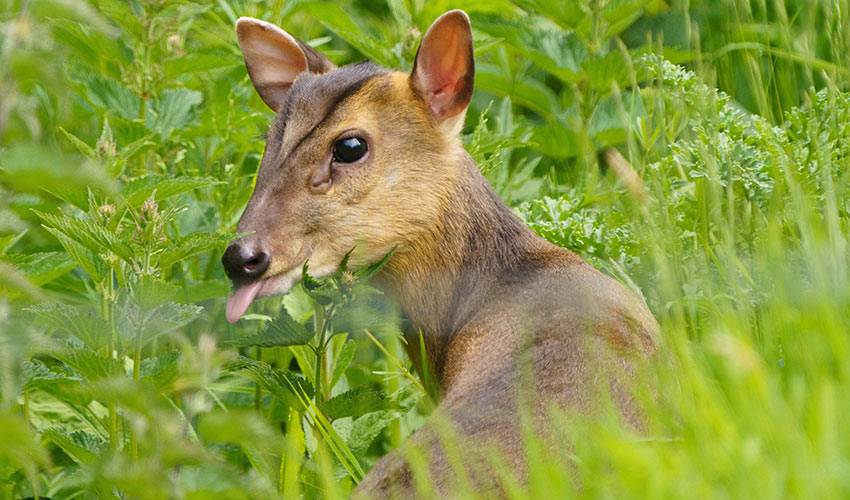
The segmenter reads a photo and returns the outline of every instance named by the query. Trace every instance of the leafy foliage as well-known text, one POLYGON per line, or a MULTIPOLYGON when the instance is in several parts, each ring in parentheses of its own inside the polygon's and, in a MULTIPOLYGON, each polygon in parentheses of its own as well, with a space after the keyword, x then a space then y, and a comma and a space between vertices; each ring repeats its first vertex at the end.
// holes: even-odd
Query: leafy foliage
MULTIPOLYGON (((300 285, 284 297, 263 300, 236 326, 224 323, 224 299, 229 285, 218 261, 252 189, 262 147, 258 139, 272 118, 249 84, 233 37, 233 23, 242 14, 279 23, 342 65, 365 58, 409 71, 420 38, 435 17, 451 7, 468 11, 475 31, 476 89, 462 142, 501 197, 539 235, 576 252, 644 297, 664 331, 663 355, 676 358, 676 373, 652 366, 661 394, 646 398, 647 432, 638 436, 614 423, 565 416, 563 440, 541 443, 530 432, 525 443, 532 466, 523 486, 506 471, 500 476, 512 498, 781 497, 846 498, 850 449, 841 424, 848 411, 848 267, 850 121, 848 12, 842 2, 617 1, 303 2, 224 1, 195 5, 177 0, 76 2, 13 0, 0 5, 0 442, 0 498, 323 498, 345 496, 376 461, 419 427, 433 406, 428 372, 421 383, 402 352, 401 319, 368 282, 391 257, 351 270, 346 257, 335 275, 317 280, 305 264, 300 285)), ((414 468, 413 480, 428 492, 427 467, 414 468)))

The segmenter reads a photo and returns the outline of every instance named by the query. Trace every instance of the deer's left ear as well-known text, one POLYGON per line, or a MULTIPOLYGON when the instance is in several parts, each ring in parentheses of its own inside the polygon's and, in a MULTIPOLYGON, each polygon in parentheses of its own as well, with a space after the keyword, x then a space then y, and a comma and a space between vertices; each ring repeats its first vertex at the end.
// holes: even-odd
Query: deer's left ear
POLYGON ((474 63, 472 34, 469 18, 466 13, 460 10, 453 10, 442 15, 432 24, 421 41, 415 60, 411 78, 411 86, 423 99, 428 111, 442 129, 453 134, 459 133, 463 125, 464 116, 472 95, 474 86, 474 63))
POLYGON ((337 67, 323 55, 275 25, 253 18, 242 17, 237 20, 236 27, 237 37, 246 65, 248 73, 254 86, 265 103, 274 111, 279 111, 292 84, 299 74, 306 71, 321 74, 332 70, 337 67))

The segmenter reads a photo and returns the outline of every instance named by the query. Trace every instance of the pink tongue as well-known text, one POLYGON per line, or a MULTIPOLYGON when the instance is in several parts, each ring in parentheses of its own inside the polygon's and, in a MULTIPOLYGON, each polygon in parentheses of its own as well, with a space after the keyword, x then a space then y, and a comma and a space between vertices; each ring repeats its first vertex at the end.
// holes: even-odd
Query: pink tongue
POLYGON ((242 316, 258 293, 264 281, 256 281, 246 285, 242 286, 237 289, 233 295, 228 297, 226 308, 226 320, 234 324, 242 316))

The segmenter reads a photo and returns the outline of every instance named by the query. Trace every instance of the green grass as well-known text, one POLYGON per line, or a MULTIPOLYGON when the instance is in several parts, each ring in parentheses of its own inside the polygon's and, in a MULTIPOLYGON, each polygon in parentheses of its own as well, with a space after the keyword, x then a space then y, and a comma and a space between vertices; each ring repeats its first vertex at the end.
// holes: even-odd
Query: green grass
MULTIPOLYGON (((469 11, 475 29, 477 74, 464 142, 502 198, 540 235, 575 251, 643 296, 663 327, 662 361, 641 376, 659 380, 657 394, 645 397, 647 432, 637 434, 613 422, 561 415, 563 438, 556 446, 528 435, 529 481, 524 486, 503 474, 511 498, 844 498, 850 494, 850 443, 844 422, 850 410, 850 213, 850 60, 850 11, 843 2, 619 1, 409 2, 253 2, 101 1, 83 5, 56 0, 0 1, 0 498, 336 498, 345 495, 376 461, 419 427, 433 407, 433 385, 427 374, 414 374, 401 346, 399 313, 351 272, 301 287, 284 297, 266 299, 236 326, 224 322, 224 298, 229 288, 218 259, 249 196, 270 117, 247 78, 233 34, 234 18, 246 14, 278 23, 342 64, 367 58, 392 67, 409 68, 421 34, 438 14, 452 7, 469 11)), ((432 491, 426 474, 416 475, 420 493, 432 491)), ((425 463, 417 450, 408 450, 412 463, 425 463)))

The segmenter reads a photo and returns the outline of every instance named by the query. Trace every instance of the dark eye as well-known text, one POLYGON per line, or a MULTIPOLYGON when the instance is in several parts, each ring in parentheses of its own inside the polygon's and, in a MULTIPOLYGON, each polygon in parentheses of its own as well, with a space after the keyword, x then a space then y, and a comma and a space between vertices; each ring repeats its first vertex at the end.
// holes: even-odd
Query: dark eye
POLYGON ((362 158, 366 153, 368 148, 365 139, 358 137, 349 137, 337 141, 333 149, 333 160, 342 163, 352 163, 362 158))

